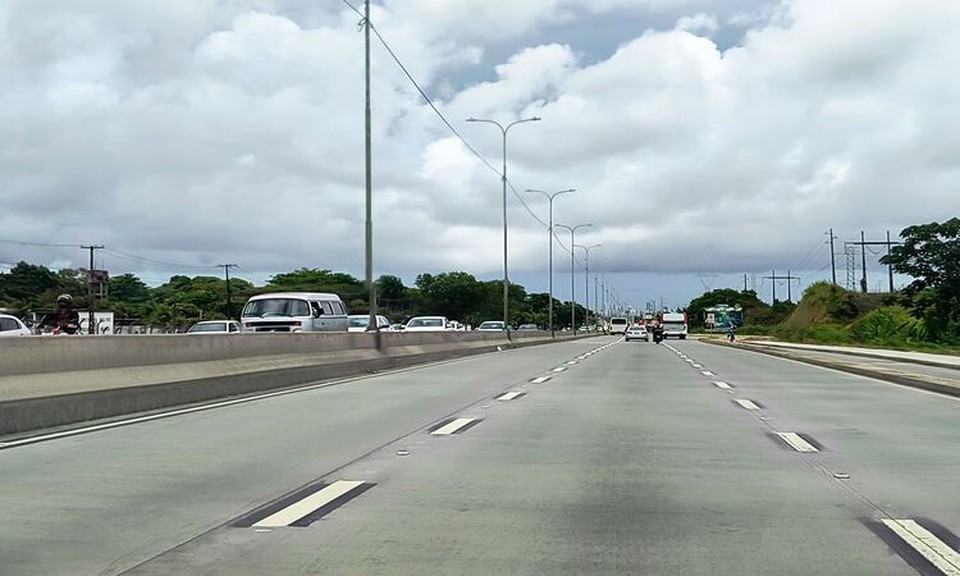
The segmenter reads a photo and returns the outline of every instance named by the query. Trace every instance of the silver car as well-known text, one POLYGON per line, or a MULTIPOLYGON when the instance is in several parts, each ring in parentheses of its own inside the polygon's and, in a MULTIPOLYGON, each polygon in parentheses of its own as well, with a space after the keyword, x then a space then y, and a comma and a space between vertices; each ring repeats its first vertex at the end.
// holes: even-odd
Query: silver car
POLYGON ((31 330, 18 318, 14 316, 5 314, 0 314, 0 337, 25 336, 31 335, 31 330))

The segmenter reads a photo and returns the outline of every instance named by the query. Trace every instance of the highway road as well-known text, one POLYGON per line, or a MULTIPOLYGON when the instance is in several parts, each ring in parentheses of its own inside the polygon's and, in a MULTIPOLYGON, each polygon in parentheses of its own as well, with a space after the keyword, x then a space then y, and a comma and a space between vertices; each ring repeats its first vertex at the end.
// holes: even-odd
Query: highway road
POLYGON ((0 574, 685 574, 851 574, 960 574, 960 399, 733 348, 686 341, 657 345, 605 337, 517 349, 335 383, 296 392, 0 450, 0 574))

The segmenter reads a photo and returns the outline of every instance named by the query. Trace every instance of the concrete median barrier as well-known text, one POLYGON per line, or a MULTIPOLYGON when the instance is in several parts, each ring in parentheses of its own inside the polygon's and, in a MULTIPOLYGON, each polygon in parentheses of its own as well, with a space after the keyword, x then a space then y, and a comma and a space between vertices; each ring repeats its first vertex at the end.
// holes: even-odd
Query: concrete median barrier
POLYGON ((492 351, 501 348, 551 342, 548 332, 513 333, 511 341, 499 333, 445 332, 441 333, 383 333, 379 350, 374 335, 355 333, 242 334, 238 335, 178 335, 8 338, 0 349, 0 434, 9 434, 271 390, 492 351))

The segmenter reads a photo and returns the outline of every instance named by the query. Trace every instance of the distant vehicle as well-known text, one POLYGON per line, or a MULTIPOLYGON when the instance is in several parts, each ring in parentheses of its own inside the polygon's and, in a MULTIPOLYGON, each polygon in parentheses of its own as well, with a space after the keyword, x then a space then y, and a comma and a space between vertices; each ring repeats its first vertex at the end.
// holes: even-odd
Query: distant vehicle
POLYGON ((640 340, 649 341, 649 335, 644 325, 632 325, 625 333, 625 341, 640 340))
POLYGON ((345 305, 337 295, 326 293, 292 292, 262 294, 251 297, 244 306, 240 319, 245 331, 258 332, 294 332, 339 331, 345 332, 349 329, 345 305))
MULTIPOLYGON (((365 332, 369 325, 369 315, 365 314, 360 314, 356 315, 348 315, 348 332, 365 332)), ((391 326, 390 321, 384 316, 380 315, 376 315, 377 326, 379 330, 384 331, 389 330, 391 326)))
POLYGON ((610 320, 610 334, 625 334, 629 326, 629 320, 625 317, 612 317, 610 320))
POLYGON ((687 314, 683 312, 669 313, 671 312, 664 312, 660 314, 660 324, 663 329, 663 335, 664 339, 672 337, 682 339, 686 339, 688 332, 687 314))
POLYGON ((485 321, 480 323, 476 330, 484 332, 499 332, 506 331, 506 324, 502 321, 485 321))
POLYGON ((539 327, 535 324, 521 324, 517 329, 517 331, 538 331, 539 327))
POLYGON ((14 316, 5 314, 0 314, 0 337, 7 337, 28 336, 32 334, 31 330, 18 318, 14 316))
POLYGON ((201 321, 194 324, 187 330, 187 334, 235 334, 243 331, 241 324, 234 320, 212 320, 210 321, 201 321))
POLYGON ((448 331, 450 328, 450 322, 445 316, 418 316, 410 319, 404 326, 403 332, 437 332, 448 331))

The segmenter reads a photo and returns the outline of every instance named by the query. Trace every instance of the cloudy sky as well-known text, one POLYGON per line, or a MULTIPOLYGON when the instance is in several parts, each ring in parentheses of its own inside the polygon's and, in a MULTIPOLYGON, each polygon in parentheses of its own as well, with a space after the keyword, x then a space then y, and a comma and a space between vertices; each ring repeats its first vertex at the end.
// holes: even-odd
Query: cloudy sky
MULTIPOLYGON (((546 291, 547 241, 545 201, 523 190, 577 188, 554 203, 556 222, 593 225, 577 234, 577 244, 595 245, 590 263, 623 302, 684 304, 707 288, 753 285, 769 300, 771 271, 801 275, 793 290, 830 275, 827 229, 836 233, 840 282, 846 281, 843 241, 882 240, 886 231, 958 215, 960 201, 960 1, 941 0, 376 0, 372 21, 396 55, 465 142, 446 127, 378 41, 373 46, 375 274, 397 274, 411 284, 417 273, 465 270, 485 280, 502 277, 500 178, 501 142, 496 126, 464 122, 471 116, 504 122, 539 115, 541 122, 518 125, 509 132, 509 204, 511 277, 535 291, 546 291)), ((87 251, 34 244, 103 244, 96 263, 114 274, 133 272, 155 285, 173 274, 218 274, 217 263, 237 263, 236 274, 261 284, 272 274, 306 266, 363 274, 363 39, 356 13, 342 0, 3 0, 0 8, 0 267, 23 260, 55 267, 86 266, 87 251)), ((557 231, 556 296, 569 299, 569 234, 557 231)), ((871 290, 886 284, 875 255, 868 253, 871 290)))

